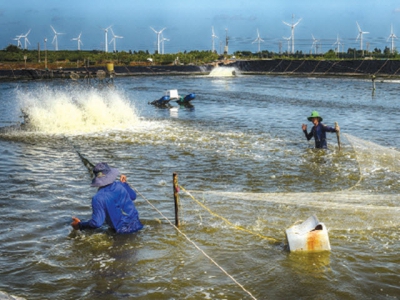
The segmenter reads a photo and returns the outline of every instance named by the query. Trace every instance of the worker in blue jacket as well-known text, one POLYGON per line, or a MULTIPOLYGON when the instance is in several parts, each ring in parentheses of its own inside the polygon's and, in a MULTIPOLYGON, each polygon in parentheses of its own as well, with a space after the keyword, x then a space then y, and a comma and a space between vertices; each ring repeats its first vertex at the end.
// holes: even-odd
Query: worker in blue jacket
POLYGON ((317 111, 312 111, 311 115, 307 119, 314 124, 309 133, 307 133, 307 126, 306 124, 302 124, 302 129, 308 141, 309 140, 313 137, 314 137, 315 141, 315 148, 320 148, 327 149, 326 131, 327 132, 339 132, 340 130, 339 125, 335 128, 327 126, 321 123, 323 119, 319 114, 317 111))
POLYGON ((115 181, 119 174, 119 170, 115 168, 110 168, 107 163, 102 162, 96 165, 93 169, 95 177, 92 181, 91 186, 98 187, 98 192, 92 197, 92 218, 87 221, 81 221, 74 216, 71 225, 75 230, 81 230, 89 228, 100 228, 105 221, 110 228, 114 229, 118 233, 130 233, 135 232, 143 228, 143 226, 139 219, 139 215, 133 202, 136 198, 136 192, 127 184, 125 175, 120 175, 120 181, 115 181))

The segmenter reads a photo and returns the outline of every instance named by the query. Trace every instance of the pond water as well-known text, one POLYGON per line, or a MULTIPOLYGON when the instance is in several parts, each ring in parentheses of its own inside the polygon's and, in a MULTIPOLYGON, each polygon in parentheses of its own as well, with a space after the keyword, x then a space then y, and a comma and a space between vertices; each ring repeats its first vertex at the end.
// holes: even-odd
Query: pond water
POLYGON ((399 221, 400 164, 399 146, 400 104, 398 97, 400 86, 398 82, 377 82, 373 93, 371 81, 346 78, 243 76, 154 76, 117 78, 113 85, 88 85, 83 82, 66 80, 54 81, 0 83, 0 135, 1 211, 0 290, 27 299, 295 299, 362 299, 397 298, 400 294, 399 221), (94 231, 75 232, 70 225, 72 215, 86 221, 91 215, 91 198, 97 190, 89 187, 91 176, 78 153, 93 163, 105 161, 126 175, 139 194, 135 203, 145 228, 136 234, 117 236, 105 227, 94 231), (328 228, 331 252, 296 254, 288 250, 285 229, 315 214, 328 228), (306 118, 316 109, 323 117, 323 123, 332 126, 338 121, 341 131, 339 152, 336 133, 328 133, 328 151, 315 151, 313 140, 307 142, 301 129, 302 122, 312 127, 306 118), (177 89, 181 95, 196 93, 192 108, 179 107, 172 101, 173 109, 161 109, 147 103, 159 98, 169 89, 177 89), (172 175, 176 171, 181 188, 180 194, 180 232, 174 228, 174 211, 172 175), (22 130, 4 129, 22 122, 21 109, 29 115, 29 127, 22 130))

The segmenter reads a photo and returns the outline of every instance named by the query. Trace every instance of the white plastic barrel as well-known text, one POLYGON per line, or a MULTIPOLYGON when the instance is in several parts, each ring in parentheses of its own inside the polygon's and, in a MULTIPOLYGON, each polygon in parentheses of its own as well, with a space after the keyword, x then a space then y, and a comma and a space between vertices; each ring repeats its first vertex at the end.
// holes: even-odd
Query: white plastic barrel
POLYGON ((300 224, 292 226, 286 230, 286 234, 289 246, 290 252, 299 251, 331 251, 327 228, 324 224, 319 222, 316 216, 310 216, 307 220, 300 224))

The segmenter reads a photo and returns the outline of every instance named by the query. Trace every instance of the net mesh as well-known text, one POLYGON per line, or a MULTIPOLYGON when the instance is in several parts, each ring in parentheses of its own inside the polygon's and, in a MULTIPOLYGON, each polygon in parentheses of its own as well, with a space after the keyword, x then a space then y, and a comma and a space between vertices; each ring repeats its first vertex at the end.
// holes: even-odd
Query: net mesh
MULTIPOLYGON (((347 134, 343 135, 353 147, 359 166, 360 179, 354 186, 342 191, 303 193, 259 193, 212 191, 190 191, 191 195, 200 201, 214 213, 209 222, 216 216, 228 216, 231 223, 253 230, 267 236, 276 237, 280 235, 283 228, 287 228, 300 220, 305 220, 311 215, 317 215, 319 220, 335 230, 382 230, 400 225, 400 212, 398 187, 399 179, 398 172, 400 168, 400 153, 395 149, 391 149, 347 134)), ((200 215, 197 209, 191 210, 200 215)), ((206 216, 202 214, 202 222, 206 216)))

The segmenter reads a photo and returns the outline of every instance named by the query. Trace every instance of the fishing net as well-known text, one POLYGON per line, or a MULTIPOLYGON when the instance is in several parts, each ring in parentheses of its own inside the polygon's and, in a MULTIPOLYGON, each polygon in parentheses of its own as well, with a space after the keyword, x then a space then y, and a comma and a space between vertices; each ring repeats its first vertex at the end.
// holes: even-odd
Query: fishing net
MULTIPOLYGON (((259 193, 212 191, 190 191, 191 196, 199 201, 211 212, 209 222, 216 222, 219 216, 221 220, 228 216, 229 222, 235 226, 249 228, 255 232, 270 237, 276 237, 282 235, 282 229, 287 228, 291 225, 312 215, 317 215, 320 220, 336 230, 350 230, 354 227, 358 230, 392 228, 400 225, 399 187, 400 154, 397 150, 388 148, 347 134, 344 136, 353 148, 359 165, 359 179, 357 183, 346 190, 329 192, 273 193, 259 193)), ((202 221, 206 218, 201 209, 192 208, 191 213, 201 215, 202 221)))

